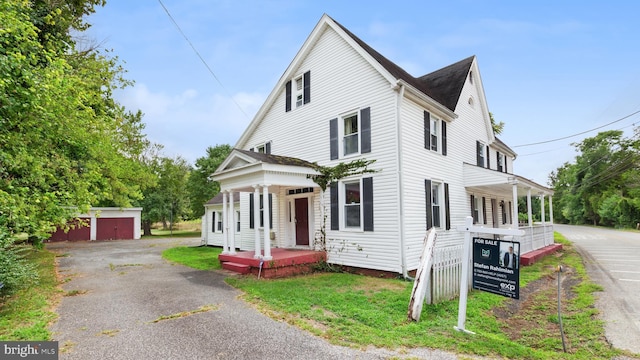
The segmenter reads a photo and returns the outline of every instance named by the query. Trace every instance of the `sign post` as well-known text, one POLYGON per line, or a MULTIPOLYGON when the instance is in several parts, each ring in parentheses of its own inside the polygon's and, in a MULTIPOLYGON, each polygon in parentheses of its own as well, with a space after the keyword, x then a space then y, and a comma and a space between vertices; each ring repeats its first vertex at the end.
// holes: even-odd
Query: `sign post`
POLYGON ((492 228, 487 228, 473 225, 473 218, 469 215, 465 220, 465 225, 457 227, 457 230, 465 233, 463 248, 462 267, 462 273, 460 287, 459 309, 458 316, 458 324, 453 328, 459 331, 473 334, 473 332, 465 329, 469 276, 469 266, 471 258, 471 233, 478 233, 498 235, 517 236, 525 235, 523 230, 492 228))

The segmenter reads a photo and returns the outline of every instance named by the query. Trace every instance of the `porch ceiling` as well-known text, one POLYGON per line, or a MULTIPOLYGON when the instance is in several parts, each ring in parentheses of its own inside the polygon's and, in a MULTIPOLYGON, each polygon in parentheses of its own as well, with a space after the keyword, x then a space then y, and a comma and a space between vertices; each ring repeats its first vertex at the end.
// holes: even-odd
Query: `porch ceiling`
POLYGON ((507 196, 512 196, 513 192, 513 185, 516 184, 518 196, 527 196, 529 189, 534 196, 540 194, 549 195, 553 195, 553 190, 523 177, 513 174, 505 173, 490 169, 483 168, 472 164, 465 163, 463 168, 464 180, 464 185, 466 189, 497 194, 507 196))

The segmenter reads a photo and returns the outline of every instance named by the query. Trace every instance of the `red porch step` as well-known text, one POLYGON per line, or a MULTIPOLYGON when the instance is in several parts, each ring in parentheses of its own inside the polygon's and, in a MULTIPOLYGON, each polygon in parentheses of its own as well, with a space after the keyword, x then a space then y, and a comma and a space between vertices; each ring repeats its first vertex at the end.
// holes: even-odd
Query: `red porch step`
POLYGON ((553 244, 548 246, 547 246, 537 250, 529 252, 520 256, 521 265, 526 266, 531 265, 536 262, 540 259, 545 256, 556 252, 557 251, 562 249, 562 244, 553 244))
POLYGON ((242 274, 247 274, 251 272, 251 265, 235 263, 233 262, 223 262, 222 264, 222 268, 231 271, 236 272, 242 274))

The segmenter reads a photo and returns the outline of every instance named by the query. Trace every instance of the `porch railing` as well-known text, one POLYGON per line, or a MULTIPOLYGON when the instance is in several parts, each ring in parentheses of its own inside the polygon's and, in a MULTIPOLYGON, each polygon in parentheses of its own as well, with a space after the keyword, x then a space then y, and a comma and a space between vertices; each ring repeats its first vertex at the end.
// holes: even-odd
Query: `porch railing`
POLYGON ((552 224, 538 224, 531 227, 526 226, 519 229, 525 231, 526 234, 514 240, 520 241, 520 253, 522 254, 539 249, 554 243, 554 233, 552 224))

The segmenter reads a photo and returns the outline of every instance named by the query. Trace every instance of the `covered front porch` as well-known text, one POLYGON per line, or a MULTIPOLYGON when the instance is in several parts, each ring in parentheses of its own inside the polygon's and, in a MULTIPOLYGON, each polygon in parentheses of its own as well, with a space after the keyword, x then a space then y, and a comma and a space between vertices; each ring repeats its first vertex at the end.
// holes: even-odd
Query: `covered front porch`
POLYGON ((298 159, 244 150, 234 149, 229 156, 211 177, 219 182, 222 196, 222 243, 223 251, 219 258, 227 268, 241 272, 257 272, 261 269, 267 272, 264 276, 269 276, 273 269, 281 269, 285 263, 301 268, 303 264, 316 263, 326 258, 313 251, 313 238, 315 230, 315 214, 317 206, 318 186, 309 178, 317 173, 313 168, 314 164, 298 159), (240 211, 235 211, 234 199, 240 199, 240 211), (247 240, 241 244, 237 243, 237 232, 241 241, 247 240))
POLYGON ((488 169, 464 163, 465 188, 470 192, 476 191, 489 193, 511 198, 511 212, 514 218, 510 228, 524 230, 526 235, 513 239, 520 242, 520 251, 522 255, 554 244, 552 190, 523 177, 516 175, 488 169), (518 201, 519 197, 526 197, 527 203, 527 220, 523 222, 518 221, 518 201), (540 198, 541 204, 540 222, 534 222, 532 210, 532 199, 535 195, 540 198), (549 214, 545 214, 545 201, 549 201, 549 214))

